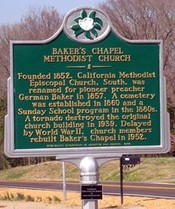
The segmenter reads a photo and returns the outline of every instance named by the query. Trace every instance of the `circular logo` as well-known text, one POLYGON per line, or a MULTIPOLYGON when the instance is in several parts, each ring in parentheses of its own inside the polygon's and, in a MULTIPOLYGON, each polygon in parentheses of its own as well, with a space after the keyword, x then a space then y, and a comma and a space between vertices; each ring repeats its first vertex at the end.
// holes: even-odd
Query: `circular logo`
POLYGON ((105 38, 108 34, 110 30, 110 26, 109 21, 106 15, 102 12, 96 9, 88 8, 82 8, 71 11, 67 16, 66 15, 64 26, 64 30, 67 35, 68 36, 72 39, 78 41, 78 42, 87 43, 97 42, 105 38))

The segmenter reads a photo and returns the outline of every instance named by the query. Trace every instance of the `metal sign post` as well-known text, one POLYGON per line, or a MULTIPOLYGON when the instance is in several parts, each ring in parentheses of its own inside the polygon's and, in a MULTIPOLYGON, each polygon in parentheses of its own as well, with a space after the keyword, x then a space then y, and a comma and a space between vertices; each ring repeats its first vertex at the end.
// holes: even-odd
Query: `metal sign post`
POLYGON ((121 206, 123 203, 123 159, 121 158, 123 158, 121 155, 120 162, 120 187, 121 201, 121 206))
MULTIPOLYGON (((80 164, 80 179, 81 185, 97 185, 99 181, 99 169, 98 164, 96 159, 91 157, 86 157, 84 158, 83 158, 80 164)), ((98 200, 94 199, 87 199, 82 201, 83 202, 82 207, 84 209, 98 209, 98 200)))
POLYGON ((66 187, 66 172, 65 163, 66 162, 62 161, 62 171, 63 185, 63 194, 64 200, 67 200, 66 187))
MULTIPOLYGON (((96 158, 89 156, 82 158, 71 159, 67 158, 64 159, 64 162, 68 162, 72 163, 77 166, 80 170, 80 185, 82 189, 81 188, 82 205, 82 209, 98 209, 98 199, 102 199, 102 187, 103 186, 99 185, 99 170, 100 166, 108 161, 109 161, 122 158, 121 157, 121 155, 116 155, 116 157, 115 158, 105 157, 96 157, 96 158)), ((57 161, 59 158, 60 157, 56 157, 57 161)))

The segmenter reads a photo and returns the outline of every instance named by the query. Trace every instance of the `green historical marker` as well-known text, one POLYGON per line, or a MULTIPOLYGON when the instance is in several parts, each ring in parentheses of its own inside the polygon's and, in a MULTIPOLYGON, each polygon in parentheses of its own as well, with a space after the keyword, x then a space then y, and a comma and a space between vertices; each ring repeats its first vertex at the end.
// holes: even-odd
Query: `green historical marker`
POLYGON ((57 33, 47 40, 43 41, 11 41, 11 73, 8 82, 8 114, 5 121, 5 151, 7 155, 12 157, 31 156, 58 156, 62 158, 70 158, 84 156, 107 156, 111 157, 120 154, 157 153, 167 152, 169 148, 168 123, 166 111, 166 97, 164 87, 164 79, 162 69, 162 41, 130 41, 119 35, 113 28, 108 18, 102 11, 92 8, 79 8, 68 13, 64 20, 63 24, 57 33))

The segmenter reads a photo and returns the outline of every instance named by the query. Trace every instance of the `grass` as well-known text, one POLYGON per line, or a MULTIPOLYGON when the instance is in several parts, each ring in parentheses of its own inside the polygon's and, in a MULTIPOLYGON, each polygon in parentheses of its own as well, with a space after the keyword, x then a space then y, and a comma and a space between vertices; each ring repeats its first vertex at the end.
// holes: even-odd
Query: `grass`
MULTIPOLYGON (((175 183, 175 158, 171 157, 172 158, 164 157, 156 157, 154 158, 141 158, 141 163, 133 167, 128 169, 124 174, 124 181, 160 181, 171 182, 175 183)), ((50 162, 46 162, 41 164, 35 165, 18 167, 1 171, 0 172, 0 180, 7 180, 13 181, 11 180, 24 181, 35 181, 42 180, 46 181, 50 180, 55 181, 62 180, 62 163, 58 161, 54 161, 50 162)), ((100 181, 119 181, 120 177, 119 160, 113 160, 102 165, 99 170, 100 174, 100 181)), ((66 163, 66 179, 69 180, 76 180, 76 181, 80 179, 80 173, 78 168, 74 165, 70 163, 66 163)))
POLYGON ((28 195, 23 194, 26 192, 23 193, 19 192, 15 193, 8 192, 4 193, 6 194, 0 195, 0 200, 11 201, 18 201, 35 202, 40 202, 55 203, 59 203, 61 202, 60 198, 54 195, 52 196, 47 196, 45 199, 39 196, 28 195))
POLYGON ((25 179, 27 174, 28 175, 31 171, 31 170, 30 166, 27 166, 23 167, 17 167, 9 169, 7 169, 0 171, 0 179, 5 180, 14 180, 23 179, 23 176, 25 179))
POLYGON ((20 201, 25 200, 25 198, 24 194, 20 193, 17 193, 16 199, 14 200, 20 201))
MULTIPOLYGON (((175 158, 161 157, 158 157, 154 158, 141 158, 141 163, 135 166, 128 169, 124 173, 124 180, 127 181, 162 181, 175 182, 175 158)), ((101 180, 104 181, 119 181, 120 179, 119 161, 114 161, 105 164, 101 167, 100 172, 101 180)))

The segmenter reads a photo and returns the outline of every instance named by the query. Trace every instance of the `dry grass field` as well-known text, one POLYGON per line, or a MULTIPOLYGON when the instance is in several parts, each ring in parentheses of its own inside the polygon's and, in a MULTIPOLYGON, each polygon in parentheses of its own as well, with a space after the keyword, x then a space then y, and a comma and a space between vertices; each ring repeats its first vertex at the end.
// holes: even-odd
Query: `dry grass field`
MULTIPOLYGON (((67 201, 63 200, 63 191, 44 191, 32 190, 9 188, 11 189, 1 188, 0 193, 0 197, 1 199, 0 204, 0 208, 11 209, 23 209, 21 208, 28 209, 80 209, 82 204, 79 193, 75 193, 69 192, 67 194, 67 201)), ((167 209, 175 209, 175 199, 161 199, 151 198, 131 197, 124 197, 124 203, 121 207, 120 202, 120 196, 112 196, 104 195, 102 200, 99 201, 99 209, 167 209)))
MULTIPOLYGON (((124 174, 124 181, 130 182, 131 181, 157 181, 169 183, 175 183, 175 157, 167 158, 169 157, 155 157, 153 158, 141 158, 141 163, 131 168, 126 172, 124 174)), ((13 168, 0 171, 0 180, 15 181, 13 180, 22 181, 57 181, 62 180, 62 163, 59 161, 52 161, 50 162, 46 162, 41 164, 26 166, 21 166, 13 168)), ((108 162, 101 166, 99 170, 100 172, 100 181, 120 181, 119 160, 114 160, 108 162)), ((66 180, 79 180, 80 174, 79 169, 74 165, 70 163, 66 163, 66 180)))

